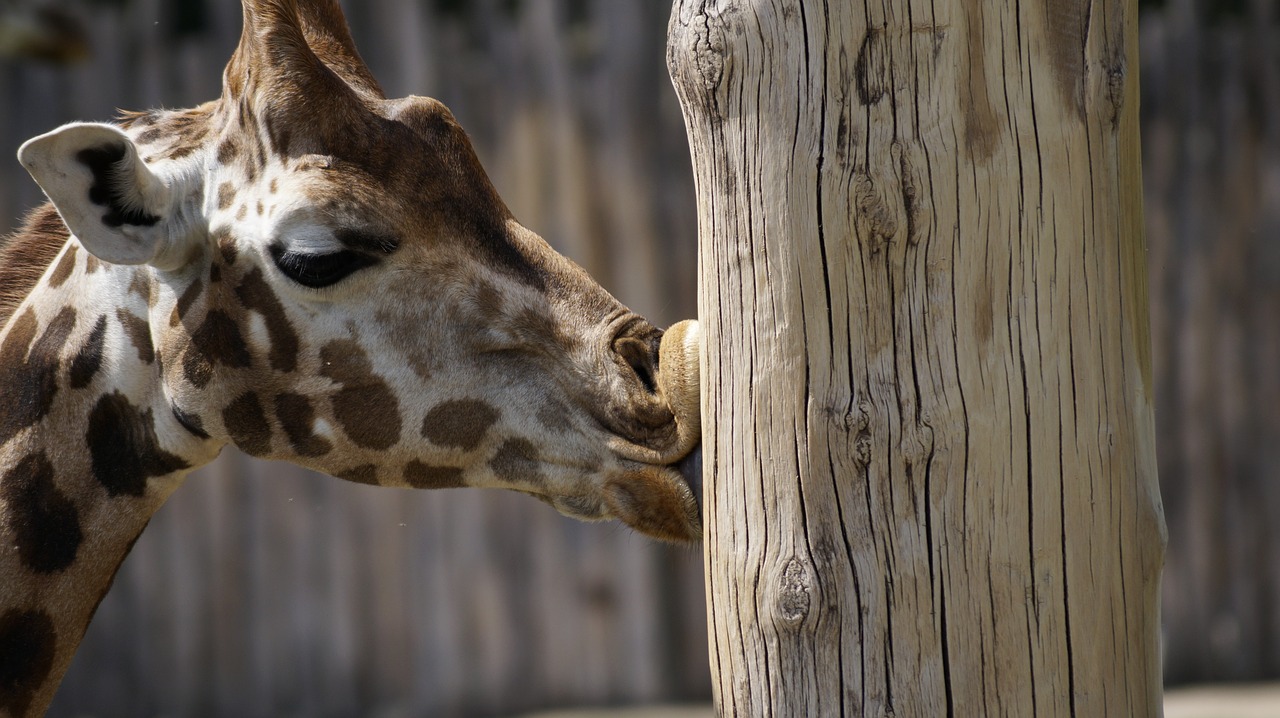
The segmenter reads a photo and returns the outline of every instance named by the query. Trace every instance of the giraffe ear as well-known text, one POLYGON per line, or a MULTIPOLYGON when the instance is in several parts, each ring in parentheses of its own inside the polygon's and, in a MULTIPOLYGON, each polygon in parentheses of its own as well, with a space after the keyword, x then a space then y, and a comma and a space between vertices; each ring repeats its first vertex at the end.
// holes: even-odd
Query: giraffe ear
POLYGON ((72 123, 29 140, 19 148, 18 158, 56 207, 67 226, 86 249, 104 261, 120 264, 154 263, 167 248, 170 189, 142 160, 132 140, 116 126, 96 123, 72 123))

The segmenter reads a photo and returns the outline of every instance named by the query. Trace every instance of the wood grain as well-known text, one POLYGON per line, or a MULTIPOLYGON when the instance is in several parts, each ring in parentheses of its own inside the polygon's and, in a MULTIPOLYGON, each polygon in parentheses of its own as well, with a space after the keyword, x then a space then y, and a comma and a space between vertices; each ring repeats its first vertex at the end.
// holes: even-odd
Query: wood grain
POLYGON ((670 20, 668 62, 688 126, 699 205, 700 313, 704 331, 704 456, 708 469, 706 554, 713 677, 718 709, 725 715, 1159 715, 1160 702, 1158 590, 1165 535, 1156 475, 1137 110, 1136 6, 999 2, 854 3, 680 0, 670 20))

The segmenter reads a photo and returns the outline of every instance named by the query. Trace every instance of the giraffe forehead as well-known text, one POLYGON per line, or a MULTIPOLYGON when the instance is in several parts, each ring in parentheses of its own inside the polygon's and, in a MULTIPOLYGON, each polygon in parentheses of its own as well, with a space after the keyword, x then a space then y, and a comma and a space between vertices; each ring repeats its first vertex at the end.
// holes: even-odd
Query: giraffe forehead
POLYGON ((377 254, 387 254, 399 246, 401 234, 394 225, 404 224, 401 203, 362 173, 317 169, 313 163, 304 162, 300 165, 273 167, 255 182, 248 183, 222 172, 213 174, 213 185, 206 192, 206 205, 213 234, 217 236, 220 244, 253 244, 265 246, 275 243, 292 252, 323 253, 349 249, 365 250, 377 254))
POLYGON ((146 113, 125 119, 130 134, 159 158, 175 143, 205 143, 211 150, 198 155, 207 163, 204 178, 204 213, 211 230, 224 232, 237 244, 267 245, 276 240, 287 240, 292 251, 321 254, 340 250, 353 239, 384 248, 407 241, 432 247, 455 240, 470 248, 464 260, 493 267, 541 291, 546 289, 542 255, 551 250, 538 244, 526 246, 511 236, 506 224, 510 217, 479 164, 466 136, 446 108, 433 99, 415 97, 372 104, 352 121, 357 126, 337 143, 298 140, 305 131, 270 113, 258 118, 248 105, 223 100, 188 111, 146 113))

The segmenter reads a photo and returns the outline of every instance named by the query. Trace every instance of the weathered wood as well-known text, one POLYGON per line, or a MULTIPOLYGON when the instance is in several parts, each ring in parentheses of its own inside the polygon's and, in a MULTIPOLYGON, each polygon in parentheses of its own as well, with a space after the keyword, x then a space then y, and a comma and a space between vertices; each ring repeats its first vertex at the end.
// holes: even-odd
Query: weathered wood
MULTIPOLYGON (((709 696, 700 560, 689 549, 661 546, 615 525, 575 523, 529 497, 493 492, 383 492, 228 452, 216 465, 189 480, 149 526, 102 606, 49 715, 343 716, 360 714, 507 715, 526 709, 570 704, 700 700, 709 696)), ((362 50, 389 93, 434 95, 447 103, 472 135, 485 166, 518 217, 580 263, 630 306, 663 323, 694 315, 694 231, 684 132, 661 62, 667 7, 641 3, 615 18, 612 0, 439 3, 345 2, 362 50)), ((134 0, 75 8, 85 14, 95 54, 89 63, 65 68, 5 64, 0 70, 0 127, 10 160, 0 164, 0 221, 5 231, 41 194, 12 155, 21 141, 70 120, 107 120, 120 108, 187 107, 218 96, 220 73, 240 34, 239 3, 201 3, 207 24, 197 33, 177 35, 172 12, 187 3, 134 0)))
POLYGON ((1159 715, 1160 689, 1158 585, 1165 541, 1155 464, 1137 108, 1136 3, 915 1, 897 4, 678 0, 670 22, 669 65, 688 124, 699 201, 700 313, 707 339, 704 373, 705 460, 708 467, 706 552, 715 694, 720 712, 731 715, 1159 715))

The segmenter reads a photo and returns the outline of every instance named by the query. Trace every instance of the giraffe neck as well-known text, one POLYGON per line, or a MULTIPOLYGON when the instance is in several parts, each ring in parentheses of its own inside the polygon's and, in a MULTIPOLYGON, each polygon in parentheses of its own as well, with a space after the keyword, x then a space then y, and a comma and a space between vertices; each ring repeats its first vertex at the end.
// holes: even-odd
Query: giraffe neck
POLYGON ((183 428, 170 409, 159 380, 161 360, 151 342, 149 325, 150 269, 107 265, 94 259, 71 238, 26 299, 0 328, 0 485, 0 716, 42 715, 91 618, 125 556, 153 514, 192 468, 211 459, 218 447, 183 428))

